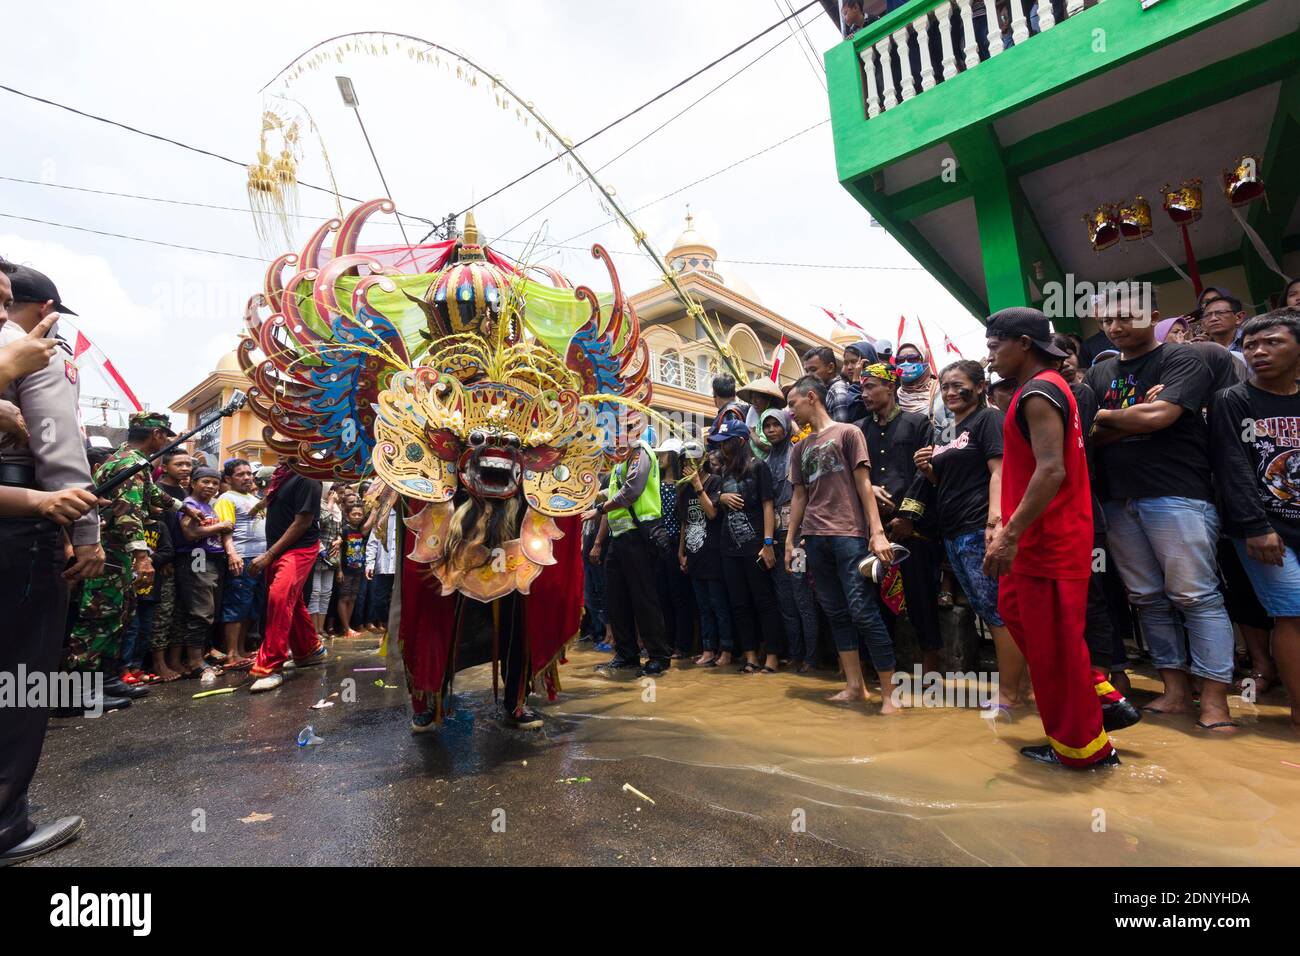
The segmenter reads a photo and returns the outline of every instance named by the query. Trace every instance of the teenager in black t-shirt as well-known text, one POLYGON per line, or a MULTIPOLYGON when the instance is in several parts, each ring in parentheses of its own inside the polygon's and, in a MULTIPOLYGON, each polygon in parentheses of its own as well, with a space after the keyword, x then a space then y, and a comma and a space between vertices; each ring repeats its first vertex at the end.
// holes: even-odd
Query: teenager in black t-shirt
MULTIPOLYGON (((910 556, 898 566, 908 618, 913 624, 922 653, 922 667, 926 674, 939 671, 941 643, 937 599, 941 548, 934 516, 912 510, 906 494, 918 475, 915 457, 920 449, 929 446, 932 428, 927 415, 902 410, 897 403, 899 377, 892 366, 877 362, 862 369, 861 392, 869 415, 858 423, 864 433, 870 461, 872 487, 889 539, 907 548, 910 556)), ((884 620, 893 637, 897 615, 876 589, 884 620)))
POLYGON ((719 502, 723 510, 721 541, 723 576, 731 608, 734 639, 745 656, 744 674, 775 669, 758 665, 757 651, 760 635, 769 655, 784 653, 785 637, 770 571, 775 562, 774 545, 775 518, 771 475, 767 465, 754 456, 749 441, 749 430, 742 423, 732 422, 726 432, 714 432, 708 441, 719 446, 721 461, 719 502))
POLYGON ((267 550, 247 564, 250 574, 267 574, 267 613, 263 631, 263 642, 250 672, 255 679, 249 690, 256 692, 271 690, 283 684, 282 668, 291 654, 298 668, 321 663, 326 659, 326 651, 317 634, 303 599, 303 588, 314 567, 319 548, 319 516, 322 494, 321 482, 294 473, 287 462, 278 466, 268 489, 266 520, 267 550))
POLYGON ((1190 713, 1192 701, 1188 671, 1202 679, 1199 726, 1221 734, 1234 731, 1226 699, 1233 672, 1233 633, 1215 571, 1219 518, 1213 500, 1208 432, 1203 413, 1213 379, 1207 363, 1188 345, 1156 343, 1156 312, 1144 313, 1126 303, 1102 314, 1099 324, 1122 354, 1090 368, 1086 380, 1100 400, 1094 430, 1099 492, 1106 518, 1108 548, 1135 606, 1141 610, 1143 632, 1164 683, 1164 693, 1146 707, 1151 714, 1190 713))
MULTIPOLYGON (((932 498, 949 563, 971 606, 993 633, 999 666, 999 707, 1012 708, 1022 703, 1027 693, 1027 671, 1024 659, 998 612, 998 582, 982 572, 986 545, 994 529, 1001 525, 1000 501, 1003 413, 986 405, 984 369, 976 361, 962 360, 945 367, 940 376, 940 394, 954 421, 936 429, 934 446, 917 451, 916 462, 920 473, 935 489, 932 498)), ((920 499, 925 489, 914 484, 912 497, 920 499)))
POLYGON ((680 486, 677 500, 679 532, 678 562, 690 580, 698 611, 702 653, 694 662, 704 667, 731 663, 734 648, 731 617, 721 563, 722 510, 719 501, 722 481, 712 472, 720 468, 720 455, 711 448, 707 463, 701 462, 699 469, 688 463, 689 479, 680 486))
POLYGON ((1243 353, 1255 376, 1252 382, 1237 384, 1217 394, 1211 409, 1212 447, 1223 484, 1224 525, 1260 601, 1274 620, 1271 655, 1267 646, 1251 646, 1253 676, 1259 689, 1279 673, 1291 699, 1291 727, 1300 734, 1300 389, 1300 309, 1279 309, 1247 322, 1242 331, 1243 353))

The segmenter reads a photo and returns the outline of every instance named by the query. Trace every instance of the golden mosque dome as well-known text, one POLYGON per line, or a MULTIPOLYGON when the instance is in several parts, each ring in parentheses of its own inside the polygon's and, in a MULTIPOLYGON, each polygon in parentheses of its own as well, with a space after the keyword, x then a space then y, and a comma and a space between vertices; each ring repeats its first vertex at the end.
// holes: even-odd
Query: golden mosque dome
POLYGON ((224 354, 218 362, 216 371, 221 372, 234 372, 242 374, 242 370, 239 364, 236 350, 224 354))
POLYGON ((686 217, 686 228, 676 239, 666 256, 668 264, 679 276, 697 273, 714 282, 727 287, 750 301, 762 304, 759 296, 746 280, 733 271, 721 272, 717 266, 717 249, 697 232, 688 205, 686 217))

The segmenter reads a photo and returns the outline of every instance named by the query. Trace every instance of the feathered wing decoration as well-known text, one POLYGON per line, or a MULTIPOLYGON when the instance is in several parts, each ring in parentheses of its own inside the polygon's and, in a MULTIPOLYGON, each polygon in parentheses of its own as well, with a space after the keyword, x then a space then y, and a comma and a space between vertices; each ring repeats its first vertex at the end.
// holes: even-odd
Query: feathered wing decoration
POLYGON ((580 377, 583 396, 608 396, 599 400, 586 399, 604 436, 602 444, 605 457, 615 460, 624 458, 636 444, 647 424, 645 416, 636 406, 648 407, 653 390, 648 375, 650 364, 648 346, 640 336, 639 321, 631 303, 624 298, 619 280, 606 249, 596 244, 591 253, 605 264, 612 284, 613 296, 607 319, 594 291, 584 285, 575 290, 575 297, 591 304, 591 317, 574 335, 568 347, 565 363, 580 377))
POLYGON ((238 354, 241 367, 253 384, 248 393, 251 408, 267 424, 262 433, 267 446, 282 456, 296 459, 299 473, 324 480, 357 480, 367 472, 374 443, 374 407, 393 374, 409 366, 408 348, 393 323, 368 303, 371 289, 397 290, 390 276, 399 273, 369 256, 352 253, 361 222, 377 209, 393 210, 387 199, 364 204, 344 221, 333 219, 323 223, 299 254, 279 256, 268 270, 264 295, 251 299, 245 317, 249 335, 241 343, 238 354), (319 261, 325 240, 336 229, 340 233, 335 256, 319 269, 309 265, 284 279, 286 269, 319 261), (354 275, 363 266, 370 274, 356 282, 346 309, 338 300, 338 281, 346 273, 354 275), (259 315, 262 303, 273 311, 266 318, 259 315), (256 350, 264 357, 259 361, 253 357, 256 350))

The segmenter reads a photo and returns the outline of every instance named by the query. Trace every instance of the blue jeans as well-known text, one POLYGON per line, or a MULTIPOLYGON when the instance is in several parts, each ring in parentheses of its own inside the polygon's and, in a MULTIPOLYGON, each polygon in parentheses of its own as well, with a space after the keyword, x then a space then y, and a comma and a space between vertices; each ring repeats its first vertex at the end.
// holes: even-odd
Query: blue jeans
POLYGON ((1282 566, 1262 563, 1249 557, 1244 539, 1233 539, 1233 543, 1240 557, 1241 562, 1259 600, 1269 615, 1273 617, 1300 617, 1300 561, 1294 548, 1285 547, 1282 566))
POLYGON ((818 643, 818 623, 811 583, 806 573, 786 572, 784 566, 784 538, 778 538, 775 550, 776 562, 772 575, 778 602, 788 639, 789 656, 792 661, 805 662, 813 666, 817 663, 818 643))
POLYGON ((1232 681, 1234 644, 1232 628, 1218 584, 1215 559, 1220 520, 1212 502, 1171 496, 1106 501, 1102 504, 1107 521, 1107 546, 1133 603, 1139 609, 1141 624, 1156 668, 1164 670, 1188 670, 1189 648, 1191 674, 1228 684, 1232 681), (1181 612, 1181 624, 1175 612, 1181 612))
POLYGON ((876 672, 894 670, 895 656, 892 642, 874 601, 868 590, 869 584, 857 570, 858 562, 871 552, 865 539, 851 536, 807 535, 804 539, 808 570, 813 574, 816 593, 830 623, 832 637, 838 652, 854 651, 865 644, 876 672))
POLYGON ((984 531, 978 530, 946 539, 944 543, 950 565, 973 610, 989 626, 1002 627, 1004 623, 998 611, 998 580, 988 578, 983 572, 983 562, 985 555, 984 531))
POLYGON ((149 637, 152 633, 154 619, 157 608, 157 602, 146 602, 137 600, 136 610, 129 620, 123 631, 121 657, 122 665, 133 669, 142 666, 144 653, 150 646, 149 637))
POLYGON ((388 623, 395 574, 381 574, 376 572, 370 582, 369 598, 370 602, 369 623, 377 624, 386 628, 388 623))
POLYGON ((704 580, 690 577, 699 613, 701 641, 704 651, 732 651, 734 646, 730 610, 725 584, 722 578, 704 580))

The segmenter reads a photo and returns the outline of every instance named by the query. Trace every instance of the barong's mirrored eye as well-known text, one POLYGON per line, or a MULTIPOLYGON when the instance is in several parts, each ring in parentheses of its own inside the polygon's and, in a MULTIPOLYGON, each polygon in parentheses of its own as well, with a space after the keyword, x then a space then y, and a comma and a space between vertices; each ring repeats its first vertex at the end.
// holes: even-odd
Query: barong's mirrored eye
POLYGON ((484 431, 476 429, 469 434, 469 444, 474 447, 479 447, 484 445, 487 441, 488 436, 484 431))
POLYGON ((521 446, 521 440, 516 434, 506 432, 502 437, 501 444, 502 444, 512 449, 519 449, 521 446))

